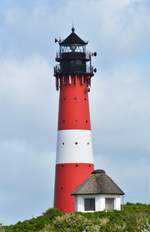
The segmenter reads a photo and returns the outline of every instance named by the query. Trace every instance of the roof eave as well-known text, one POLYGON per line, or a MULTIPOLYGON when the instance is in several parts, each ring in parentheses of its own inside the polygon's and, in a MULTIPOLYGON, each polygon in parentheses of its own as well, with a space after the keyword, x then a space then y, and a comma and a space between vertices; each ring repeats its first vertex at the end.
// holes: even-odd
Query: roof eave
POLYGON ((123 192, 121 193, 74 193, 70 195, 122 195, 122 196, 126 194, 123 192))
POLYGON ((81 44, 82 43, 69 43, 63 42, 65 43, 61 42, 58 44, 64 46, 75 45, 80 46, 84 46, 88 44, 88 42, 85 42, 81 44))

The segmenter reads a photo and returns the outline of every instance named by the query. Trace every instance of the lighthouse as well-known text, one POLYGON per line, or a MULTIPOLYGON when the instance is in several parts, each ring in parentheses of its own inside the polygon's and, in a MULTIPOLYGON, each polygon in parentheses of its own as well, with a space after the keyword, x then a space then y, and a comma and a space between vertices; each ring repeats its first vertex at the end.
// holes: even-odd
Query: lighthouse
POLYGON ((56 55, 56 61, 58 63, 54 68, 54 75, 56 79, 56 90, 59 91, 59 108, 58 123, 57 146, 56 157, 55 180, 54 207, 64 212, 75 212, 75 200, 73 194, 75 190, 87 179, 94 170, 91 128, 89 104, 89 95, 91 84, 91 79, 96 71, 91 64, 92 56, 96 56, 96 52, 93 53, 86 50, 87 42, 81 39, 76 33, 74 27, 73 27, 70 35, 65 40, 55 39, 59 46, 59 50, 56 55))

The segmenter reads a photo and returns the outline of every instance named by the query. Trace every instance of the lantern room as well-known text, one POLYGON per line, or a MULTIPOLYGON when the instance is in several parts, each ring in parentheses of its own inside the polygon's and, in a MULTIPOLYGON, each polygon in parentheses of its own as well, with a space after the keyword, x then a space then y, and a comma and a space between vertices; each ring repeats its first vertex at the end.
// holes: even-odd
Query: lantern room
POLYGON ((77 74, 88 75, 93 76, 96 71, 93 67, 91 63, 91 56, 96 56, 96 51, 95 53, 87 52, 86 50, 86 46, 88 43, 81 39, 75 32, 74 26, 72 29, 72 33, 65 39, 63 41, 55 39, 56 40, 54 41, 59 43, 59 51, 56 56, 56 60, 59 64, 54 67, 54 75, 57 76, 62 74, 63 75, 72 75, 77 74))

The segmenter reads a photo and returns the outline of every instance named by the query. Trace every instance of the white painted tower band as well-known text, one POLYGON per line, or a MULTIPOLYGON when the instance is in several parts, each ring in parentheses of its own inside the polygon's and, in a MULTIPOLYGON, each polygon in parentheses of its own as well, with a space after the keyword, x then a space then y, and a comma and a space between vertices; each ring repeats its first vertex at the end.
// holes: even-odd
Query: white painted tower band
POLYGON ((57 164, 62 163, 92 163, 93 165, 93 152, 92 143, 91 130, 60 130, 59 132, 58 130, 57 145, 57 149, 56 162, 57 164))

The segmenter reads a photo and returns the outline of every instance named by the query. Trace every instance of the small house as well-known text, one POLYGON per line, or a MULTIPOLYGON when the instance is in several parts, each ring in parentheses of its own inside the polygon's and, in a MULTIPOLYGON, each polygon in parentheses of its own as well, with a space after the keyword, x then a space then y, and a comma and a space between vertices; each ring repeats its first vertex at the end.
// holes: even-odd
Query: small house
POLYGON ((102 211, 107 210, 105 211, 116 210, 121 210, 122 197, 124 193, 114 181, 107 175, 106 174, 104 170, 96 170, 91 173, 91 174, 75 191, 72 195, 74 196, 75 200, 75 207, 77 212, 85 212, 102 211))

